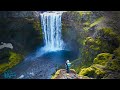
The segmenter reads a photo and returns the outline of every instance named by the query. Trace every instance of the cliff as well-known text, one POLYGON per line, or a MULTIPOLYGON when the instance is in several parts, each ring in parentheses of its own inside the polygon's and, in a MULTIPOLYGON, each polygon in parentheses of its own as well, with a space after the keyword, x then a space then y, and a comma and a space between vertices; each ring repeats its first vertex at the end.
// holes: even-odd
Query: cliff
POLYGON ((4 72, 4 71, 13 66, 14 66, 22 61, 26 55, 27 55, 33 51, 39 46, 42 45, 42 34, 40 22, 39 18, 36 13, 35 11, 0 11, 0 45, 2 48, 0 50, 0 73, 4 72), (8 45, 8 43, 12 45, 13 49, 7 48, 5 45, 9 46, 8 45), (4 45, 4 47, 2 43, 6 43, 4 45))

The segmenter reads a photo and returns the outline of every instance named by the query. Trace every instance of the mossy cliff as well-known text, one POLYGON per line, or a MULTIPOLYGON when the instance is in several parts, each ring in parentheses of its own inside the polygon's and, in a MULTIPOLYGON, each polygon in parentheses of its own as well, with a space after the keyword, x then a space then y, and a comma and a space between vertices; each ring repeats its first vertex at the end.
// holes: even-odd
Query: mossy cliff
POLYGON ((72 68, 76 70, 77 73, 81 76, 86 76, 94 78, 120 78, 119 73, 119 65, 120 65, 119 61, 120 57, 119 53, 120 41, 120 35, 119 37, 120 31, 119 32, 120 26, 119 28, 120 20, 120 12, 114 11, 109 12, 99 11, 71 11, 63 13, 62 22, 63 26, 62 31, 63 29, 63 39, 66 43, 70 43, 69 44, 70 49, 75 49, 80 51, 78 51, 79 55, 78 58, 72 62, 72 68), (76 48, 75 46, 76 44, 76 48))
POLYGON ((0 44, 1 46, 1 42, 7 43, 11 43, 13 45, 13 49, 6 48, 0 49, 0 73, 1 73, 11 67, 14 66, 23 60, 25 56, 32 52, 33 51, 39 46, 42 45, 42 32, 39 18, 35 16, 35 12, 31 11, 0 11, 0 44))

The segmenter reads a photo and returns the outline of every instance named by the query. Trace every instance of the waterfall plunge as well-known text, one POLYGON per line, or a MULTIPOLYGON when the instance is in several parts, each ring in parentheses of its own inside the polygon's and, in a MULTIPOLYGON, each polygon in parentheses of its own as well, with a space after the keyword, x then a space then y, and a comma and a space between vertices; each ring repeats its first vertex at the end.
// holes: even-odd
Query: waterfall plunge
POLYGON ((41 48, 40 49, 37 53, 37 56, 39 56, 43 54, 48 52, 62 50, 64 49, 64 45, 63 41, 61 37, 61 31, 62 27, 61 24, 61 20, 62 12, 45 12, 41 14, 40 13, 41 21, 41 22, 43 33, 45 46, 41 48))

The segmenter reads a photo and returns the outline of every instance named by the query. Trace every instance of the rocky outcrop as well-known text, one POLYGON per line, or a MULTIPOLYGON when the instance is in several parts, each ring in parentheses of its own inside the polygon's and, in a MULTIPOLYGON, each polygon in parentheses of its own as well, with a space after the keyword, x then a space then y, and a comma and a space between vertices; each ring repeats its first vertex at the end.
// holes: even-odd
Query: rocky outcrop
POLYGON ((74 70, 70 70, 69 74, 68 72, 67 74, 65 69, 61 69, 59 70, 58 70, 52 78, 53 79, 80 79, 80 76, 79 78, 74 70))
POLYGON ((2 45, 0 45, 0 49, 7 48, 13 49, 13 47, 11 43, 5 43, 1 42, 2 45))
POLYGON ((60 69, 55 73, 56 74, 52 76, 52 79, 92 79, 86 76, 79 76, 74 69, 70 69, 70 72, 68 74, 65 69, 60 69))

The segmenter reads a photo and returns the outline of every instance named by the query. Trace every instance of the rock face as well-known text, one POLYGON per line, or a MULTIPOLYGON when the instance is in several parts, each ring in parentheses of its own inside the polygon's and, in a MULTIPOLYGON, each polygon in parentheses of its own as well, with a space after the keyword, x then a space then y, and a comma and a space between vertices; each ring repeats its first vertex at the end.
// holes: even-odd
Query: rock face
POLYGON ((1 48, 0 53, 0 73, 9 68, 10 67, 15 66, 13 65, 18 64, 24 58, 21 58, 14 64, 15 63, 11 61, 12 62, 10 66, 8 64, 10 63, 10 57, 14 57, 16 59, 13 61, 17 60, 17 57, 15 56, 19 55, 20 57, 23 56, 24 56, 35 50, 38 46, 42 45, 42 34, 40 22, 38 15, 35 11, 0 11, 0 43, 3 42, 5 43, 4 46, 2 45, 2 50, 1 48), (8 47, 13 48, 11 49, 5 47, 8 47), (4 64, 5 62, 6 66, 2 64, 4 64), (5 68, 4 70, 1 68, 5 68), (8 42, 9 44, 9 45, 7 44, 8 42), (12 51, 12 55, 11 53, 12 51), (3 67, 4 66, 6 67, 3 67))
POLYGON ((21 48, 19 49, 26 51, 24 50, 29 51, 35 49, 34 47, 35 47, 41 43, 42 39, 42 34, 40 30, 41 30, 39 19, 39 18, 35 16, 35 12, 31 11, 8 11, 10 12, 5 11, 1 11, 0 14, 0 42, 11 43, 12 45, 13 43, 14 49, 19 51, 18 48, 21 48))
POLYGON ((13 18, 11 17, 16 18, 20 18, 31 17, 35 17, 36 12, 34 11, 0 11, 0 18, 9 18, 7 17, 11 18, 9 17, 13 18))

